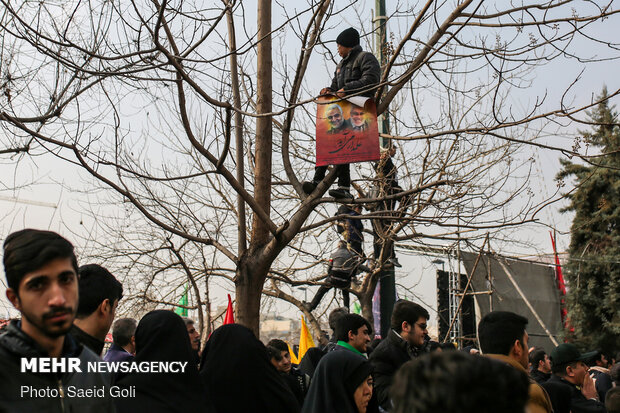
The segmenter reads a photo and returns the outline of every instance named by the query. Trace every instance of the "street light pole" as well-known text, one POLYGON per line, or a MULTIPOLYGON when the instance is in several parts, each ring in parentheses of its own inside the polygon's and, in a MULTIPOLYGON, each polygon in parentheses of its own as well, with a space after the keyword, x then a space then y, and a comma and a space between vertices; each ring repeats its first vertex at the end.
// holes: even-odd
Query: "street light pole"
MULTIPOLYGON (((379 275, 380 301, 380 331, 381 337, 385 338, 389 332, 391 317, 396 297, 395 274, 393 263, 389 268, 382 270, 379 275)), ((386 25, 387 21, 385 0, 375 0, 375 15, 373 20, 375 31, 375 54, 382 68, 384 68, 387 62, 386 45, 387 45, 386 34, 386 25)), ((389 126, 388 111, 387 110, 378 118, 379 129, 380 133, 388 134, 389 130, 389 126)), ((381 250, 384 244, 382 239, 375 232, 373 245, 375 259, 379 258, 381 254, 381 250)), ((392 242, 387 254, 383 254, 395 260, 394 247, 392 242)), ((389 147, 390 141, 381 137, 380 141, 383 148, 389 147)))

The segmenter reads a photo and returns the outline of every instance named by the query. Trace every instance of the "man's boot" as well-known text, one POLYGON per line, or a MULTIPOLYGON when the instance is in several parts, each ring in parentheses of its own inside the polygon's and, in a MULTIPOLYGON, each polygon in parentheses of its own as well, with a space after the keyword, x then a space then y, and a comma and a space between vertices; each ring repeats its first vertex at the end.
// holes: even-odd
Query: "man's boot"
POLYGON ((304 183, 303 181, 302 187, 303 191, 308 195, 310 195, 316 188, 318 184, 317 182, 313 181, 305 181, 304 183))
POLYGON ((329 195, 337 199, 348 199, 353 200, 353 195, 349 192, 349 188, 345 187, 340 187, 340 186, 336 189, 334 189, 329 191, 329 195))

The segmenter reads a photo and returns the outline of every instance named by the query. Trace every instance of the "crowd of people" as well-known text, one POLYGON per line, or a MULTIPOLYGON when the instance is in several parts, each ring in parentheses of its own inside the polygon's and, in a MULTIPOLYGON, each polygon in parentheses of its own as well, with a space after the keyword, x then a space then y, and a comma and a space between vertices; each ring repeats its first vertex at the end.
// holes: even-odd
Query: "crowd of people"
POLYGON ((201 349, 200 334, 193 321, 168 310, 153 310, 137 321, 131 318, 114 319, 117 306, 123 295, 123 287, 106 268, 94 264, 78 266, 71 243, 54 232, 28 229, 10 234, 4 242, 4 263, 9 301, 21 312, 21 319, 12 320, 0 338, 0 412, 56 411, 61 412, 237 412, 302 413, 447 412, 573 412, 620 412, 619 364, 616 356, 595 351, 582 354, 574 344, 562 343, 547 354, 544 348, 528 348, 527 318, 512 312, 494 311, 481 318, 478 328, 479 354, 431 341, 427 329, 429 312, 412 301, 400 300, 394 305, 389 334, 382 340, 375 340, 371 324, 363 317, 340 307, 329 314, 331 337, 327 346, 310 348, 297 366, 292 364, 289 344, 276 338, 264 345, 249 328, 232 323, 216 329, 201 349), (185 367, 176 372, 132 371, 24 371, 24 359, 78 359, 81 365, 102 360, 107 363, 177 363, 185 367), (103 341, 112 326, 113 343, 103 355, 103 341), (89 389, 107 389, 101 394, 88 394, 89 389), (82 389, 87 396, 75 397, 76 389, 82 389))
POLYGON ((389 333, 383 340, 375 340, 371 324, 363 317, 340 307, 329 314, 330 340, 327 346, 310 348, 297 366, 292 364, 289 344, 276 338, 264 345, 249 328, 235 324, 224 325, 214 331, 201 349, 200 334, 193 321, 168 310, 151 310, 138 321, 131 318, 115 318, 116 309, 123 295, 122 285, 103 267, 92 264, 79 267, 71 243, 54 232, 28 229, 10 234, 4 242, 4 266, 8 288, 5 293, 22 317, 11 321, 0 339, 0 412, 229 412, 310 413, 441 412, 573 412, 620 413, 620 365, 615 356, 597 351, 581 353, 573 343, 562 343, 547 354, 544 348, 528 348, 527 318, 512 312, 494 311, 482 317, 478 327, 479 354, 431 341, 427 329, 429 312, 419 304, 400 299, 394 306, 389 333), (82 366, 95 362, 176 363, 185 367, 177 371, 74 371, 24 370, 24 359, 77 359, 82 366), (112 327, 113 344, 103 354, 103 340, 112 327), (87 392, 105 388, 101 394, 87 392), (81 389, 86 396, 74 396, 81 389))
MULTIPOLYGON (((574 344, 562 343, 547 354, 543 348, 528 349, 527 318, 510 312, 494 311, 481 318, 478 328, 479 351, 458 351, 453 344, 432 342, 427 332, 429 313, 421 305, 402 299, 393 308, 390 330, 385 338, 376 340, 370 322, 360 315, 349 313, 347 290, 357 271, 372 271, 366 267, 359 204, 341 206, 338 225, 343 238, 330 260, 327 280, 307 308, 312 311, 331 287, 342 288, 346 307, 333 310, 328 318, 332 334, 327 346, 310 348, 297 366, 292 364, 289 344, 277 338, 264 345, 249 328, 232 323, 216 329, 201 348, 201 334, 193 321, 166 310, 151 310, 138 321, 131 318, 114 318, 124 287, 106 268, 96 264, 79 266, 71 243, 55 232, 26 229, 11 234, 5 239, 3 260, 7 284, 6 296, 22 317, 11 321, 0 337, 0 412, 114 412, 319 413, 434 412, 469 413, 491 412, 620 413, 620 386, 618 357, 599 352, 581 353, 574 344), (84 367, 100 363, 160 366, 170 363, 183 367, 174 371, 131 369, 88 370, 84 367), (65 366, 76 362, 83 370, 50 369, 50 365, 65 366), (111 327, 113 343, 104 355, 104 341, 111 327)), ((338 51, 343 60, 338 66, 331 86, 321 91, 343 97, 353 93, 370 97, 379 80, 380 68, 375 57, 361 50, 358 32, 351 28, 337 36, 338 51)), ((383 183, 382 196, 401 192, 392 160, 394 148, 387 149, 375 168, 383 183)), ((338 188, 329 193, 340 200, 351 200, 349 165, 338 165, 338 188)), ((304 191, 310 195, 324 179, 328 167, 318 167, 313 180, 303 184, 304 191)), ((328 109, 333 125, 345 125, 339 106, 328 109)), ((364 128, 356 106, 345 126, 364 128)), ((384 209, 395 209, 395 199, 384 202, 384 209)), ((399 265, 393 256, 390 264, 399 265)))

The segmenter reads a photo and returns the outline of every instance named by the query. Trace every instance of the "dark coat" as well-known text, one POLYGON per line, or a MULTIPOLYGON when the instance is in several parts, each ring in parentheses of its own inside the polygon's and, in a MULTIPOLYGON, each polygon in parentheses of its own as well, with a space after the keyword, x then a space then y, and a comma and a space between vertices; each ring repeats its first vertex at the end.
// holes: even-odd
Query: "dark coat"
POLYGON ((115 399, 119 413, 132 413, 136 412, 155 413, 183 413, 187 412, 198 413, 213 412, 208 406, 205 394, 205 388, 198 372, 186 327, 181 317, 171 311, 163 310, 157 310, 147 313, 140 321, 135 332, 136 350, 135 362, 186 362, 184 371, 175 373, 130 373, 118 380, 117 384, 123 388, 135 388, 136 397, 119 398, 115 399))
POLYGON ((111 362, 131 361, 135 358, 133 355, 125 350, 121 347, 113 343, 110 347, 107 352, 103 358, 104 361, 111 362))
POLYGON ((374 164, 375 171, 376 171, 380 179, 383 179, 386 186, 386 191, 389 191, 388 195, 394 193, 398 191, 402 190, 398 184, 398 177, 397 170, 392 160, 391 156, 386 155, 387 157, 374 164))
POLYGON ((365 271, 370 272, 369 268, 361 263, 362 261, 361 257, 355 252, 344 246, 343 247, 339 247, 332 253, 328 267, 328 273, 333 271, 334 272, 347 274, 349 281, 353 275, 354 275, 360 271, 365 271))
POLYGON ((595 381, 596 390, 599 396, 600 401, 604 402, 606 397, 607 392, 613 387, 613 385, 610 374, 608 369, 600 367, 594 366, 595 367, 590 367, 589 372, 595 381))
POLYGON ((281 373, 281 375, 284 379, 289 387, 296 398, 300 406, 303 405, 304 400, 309 388, 310 378, 309 376, 303 373, 296 367, 292 367, 289 373, 281 373))
POLYGON ((603 403, 593 400, 588 400, 575 385, 563 379, 556 375, 554 375, 547 381, 541 385, 547 391, 553 407, 554 413, 607 413, 603 403))
POLYGON ((74 324, 71 328, 70 333, 77 342, 88 348, 92 351, 97 355, 100 356, 103 350, 105 343, 97 338, 92 336, 81 329, 74 324))
POLYGON ((228 324, 220 327, 213 332, 203 351, 200 374, 207 387, 207 392, 210 404, 214 406, 217 413, 294 413, 299 412, 300 407, 294 395, 270 361, 266 348, 254 335, 252 331, 246 327, 236 324, 228 324))
POLYGON ((379 62, 372 53, 362 51, 361 46, 357 45, 350 52, 338 65, 335 72, 330 88, 333 92, 342 89, 348 94, 356 94, 363 91, 360 95, 368 97, 372 97, 375 91, 373 87, 379 83, 381 70, 379 62))
POLYGON ((545 382, 551 377, 551 373, 544 373, 540 371, 537 369, 533 370, 531 370, 530 375, 531 378, 539 384, 541 384, 545 382))
POLYGON ((112 383, 112 375, 87 371, 87 363, 100 361, 99 357, 90 350, 80 344, 68 333, 65 337, 62 353, 62 357, 76 357, 80 359, 80 367, 83 372, 53 373, 41 373, 21 372, 21 357, 30 358, 49 357, 47 353, 31 338, 21 330, 21 321, 12 320, 5 334, 0 337, 0 412, 7 413, 42 412, 58 413, 63 412, 80 412, 109 413, 115 411, 113 401, 109 394, 109 390, 112 383), (28 386, 36 390, 45 390, 46 388, 63 393, 66 397, 30 397, 26 395, 21 396, 21 386, 28 386), (95 387, 104 389, 104 398, 95 397, 89 398, 71 397, 68 389, 91 389, 95 387))
POLYGON ((391 406, 389 395, 389 389, 392 383, 393 377, 397 370, 406 362, 418 356, 417 350, 400 337, 392 330, 390 330, 387 337, 375 348, 371 354, 369 359, 373 367, 374 389, 380 406, 388 411, 391 406))
MULTIPOLYGON (((345 218, 337 221, 337 232, 342 233, 345 240, 350 243, 359 243, 363 242, 363 223, 361 219, 353 219, 345 218)), ((349 215, 353 217, 358 217, 361 215, 347 205, 343 205, 338 208, 336 215, 349 215)))

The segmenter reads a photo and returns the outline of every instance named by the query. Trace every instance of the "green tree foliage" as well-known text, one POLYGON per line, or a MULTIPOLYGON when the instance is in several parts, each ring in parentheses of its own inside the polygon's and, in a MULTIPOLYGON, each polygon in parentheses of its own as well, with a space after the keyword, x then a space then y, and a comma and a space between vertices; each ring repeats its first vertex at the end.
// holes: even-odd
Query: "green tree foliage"
POLYGON ((575 211, 575 216, 571 228, 570 259, 566 267, 569 286, 568 301, 568 312, 574 331, 568 334, 571 339, 590 349, 596 348, 606 351, 617 351, 620 344, 620 133, 617 114, 607 100, 607 90, 603 89, 599 104, 588 114, 594 131, 583 133, 583 142, 604 156, 589 159, 586 163, 574 163, 568 160, 562 160, 563 169, 556 177, 561 181, 567 178, 575 178, 576 187, 565 196, 571 201, 564 211, 575 211))

